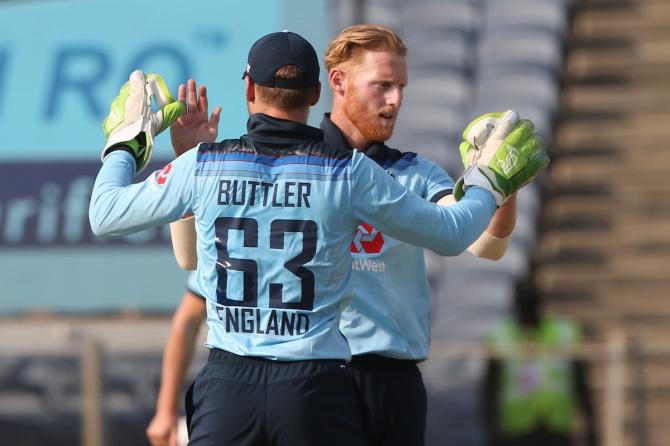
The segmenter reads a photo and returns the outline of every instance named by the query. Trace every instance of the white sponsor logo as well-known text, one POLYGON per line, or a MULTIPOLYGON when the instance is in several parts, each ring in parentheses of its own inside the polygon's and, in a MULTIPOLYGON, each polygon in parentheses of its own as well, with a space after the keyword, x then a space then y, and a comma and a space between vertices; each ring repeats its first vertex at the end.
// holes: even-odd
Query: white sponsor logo
POLYGON ((369 259, 353 259, 352 264, 352 269, 355 271, 362 271, 387 273, 386 265, 384 261, 380 261, 369 259))

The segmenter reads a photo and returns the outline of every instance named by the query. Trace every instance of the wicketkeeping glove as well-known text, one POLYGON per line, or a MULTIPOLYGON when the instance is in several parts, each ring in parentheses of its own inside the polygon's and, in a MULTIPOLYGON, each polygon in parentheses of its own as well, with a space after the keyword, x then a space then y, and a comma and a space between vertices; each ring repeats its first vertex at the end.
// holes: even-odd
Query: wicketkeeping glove
POLYGON ((510 196, 548 166, 550 160, 538 135, 533 134, 534 126, 531 121, 519 118, 518 113, 512 110, 506 112, 485 114, 475 119, 465 130, 463 134, 464 141, 459 146, 465 169, 463 176, 458 181, 454 190, 455 199, 460 200, 469 186, 479 186, 492 192, 498 206, 502 205, 510 196))
POLYGON ((106 142, 100 158, 104 160, 105 156, 115 147, 121 145, 127 146, 132 150, 136 160, 136 173, 140 172, 150 160, 155 136, 167 128, 180 116, 185 112, 185 104, 174 99, 161 76, 157 74, 145 74, 139 70, 132 72, 128 80, 121 88, 119 94, 111 104, 109 113, 103 123, 103 128, 106 142), (153 96, 159 110, 155 112, 151 110, 151 100, 153 96))

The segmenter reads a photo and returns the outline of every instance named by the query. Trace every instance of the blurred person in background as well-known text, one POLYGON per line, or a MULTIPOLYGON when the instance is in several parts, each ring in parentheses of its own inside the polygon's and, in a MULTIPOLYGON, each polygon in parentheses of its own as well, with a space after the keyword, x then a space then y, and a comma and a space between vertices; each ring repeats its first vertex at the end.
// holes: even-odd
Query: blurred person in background
MULTIPOLYGON (((369 445, 424 445, 427 402, 426 390, 417 364, 429 357, 430 299, 425 268, 423 248, 397 240, 362 222, 352 240, 352 301, 343 311, 340 327, 352 350, 351 368, 362 408, 365 428, 369 445)), ((374 161, 401 185, 429 201, 448 206, 456 202, 454 195, 455 182, 443 168, 419 155, 391 148, 383 143, 391 138, 408 80, 406 57, 407 50, 401 38, 389 28, 373 25, 355 25, 345 29, 330 42, 325 58, 329 84, 333 94, 332 112, 325 115, 321 124, 326 143, 344 151, 358 150, 374 161)), ((515 223, 515 195, 498 209, 486 231, 468 250, 480 257, 497 260, 504 254, 515 223)), ((173 240, 183 240, 191 249, 175 246, 180 266, 192 269, 196 267, 192 223, 180 222, 172 224, 173 240)), ((197 139, 195 131, 173 126, 171 130, 174 149, 179 154, 205 139, 197 139)), ((461 149, 465 170, 473 164, 473 144, 486 140, 484 136, 474 137, 476 126, 471 126, 463 133, 466 140, 461 149)), ((202 136, 211 133, 212 123, 205 110, 190 127, 200 128, 202 136)), ((189 82, 190 110, 197 107, 195 82, 189 82)), ((492 130, 496 120, 491 116, 481 136, 492 130)), ((539 170, 547 165, 544 160, 536 166, 539 170)), ((542 143, 533 139, 539 148, 542 143)), ((532 123, 526 122, 532 132, 532 123)))
POLYGON ((185 418, 179 416, 179 411, 183 385, 186 373, 193 357, 195 344, 200 330, 206 318, 205 298, 198 290, 197 273, 191 273, 186 286, 186 290, 180 303, 173 316, 170 329, 164 350, 162 362, 161 382, 156 407, 156 412, 146 431, 152 446, 184 446, 185 442, 179 440, 178 432, 184 432, 186 427, 185 418))
POLYGON ((513 305, 513 318, 501 324, 486 339, 493 356, 488 360, 482 387, 482 409, 490 446, 568 446, 576 444, 573 434, 579 408, 582 412, 587 446, 596 446, 598 442, 596 419, 588 379, 587 365, 584 360, 573 355, 581 340, 580 325, 569 319, 543 315, 541 295, 529 279, 517 287, 513 305))

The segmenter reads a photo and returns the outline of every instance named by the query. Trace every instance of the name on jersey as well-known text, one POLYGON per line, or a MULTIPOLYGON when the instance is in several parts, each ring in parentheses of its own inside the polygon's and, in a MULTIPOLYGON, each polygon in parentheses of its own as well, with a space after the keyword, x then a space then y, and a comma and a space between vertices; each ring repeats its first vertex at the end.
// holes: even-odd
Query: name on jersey
POLYGON ((310 207, 309 199, 311 192, 311 184, 306 182, 289 182, 291 181, 273 183, 267 182, 247 180, 220 180, 219 184, 218 199, 218 204, 221 205, 277 207, 310 207))
POLYGON ((293 311, 284 311, 276 309, 268 309, 237 307, 224 307, 217 310, 218 317, 223 323, 225 331, 229 333, 249 333, 282 336, 304 335, 309 329, 310 325, 310 319, 307 314, 293 311), (262 310, 267 317, 263 317, 262 310))

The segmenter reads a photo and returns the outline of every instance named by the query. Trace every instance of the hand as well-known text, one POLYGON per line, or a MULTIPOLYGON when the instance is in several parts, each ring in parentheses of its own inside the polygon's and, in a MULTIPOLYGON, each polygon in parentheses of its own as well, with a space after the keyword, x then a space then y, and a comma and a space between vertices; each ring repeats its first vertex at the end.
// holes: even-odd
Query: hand
MULTIPOLYGON (((466 128, 463 133, 463 140, 458 148, 460 152, 464 167, 466 170, 479 161, 483 154, 493 155, 518 122, 519 118, 518 113, 512 109, 505 112, 488 113, 475 118, 466 128)), ((486 164, 491 160, 481 160, 486 164)))
POLYGON ((491 191, 499 207, 515 192, 548 166, 550 160, 538 135, 533 134, 534 126, 531 121, 519 118, 518 113, 512 110, 501 113, 490 113, 476 118, 465 130, 463 134, 464 140, 459 147, 466 171, 456 184, 454 195, 458 201, 469 186, 479 186, 491 191))
POLYGON ((176 414, 164 414, 157 412, 147 428, 146 433, 152 445, 153 446, 177 446, 177 426, 178 418, 176 414))
POLYGON ((115 147, 122 146, 131 148, 136 160, 136 172, 139 173, 147 164, 151 156, 154 137, 164 130, 185 111, 184 105, 173 98, 161 76, 157 74, 145 74, 139 69, 130 74, 129 79, 121 88, 119 94, 111 104, 109 113, 103 123, 103 130, 106 140, 101 156, 101 160, 115 147), (156 113, 151 110, 151 101, 153 97, 159 109, 156 113))
MULTIPOLYGON (((206 87, 201 85, 199 91, 199 98, 196 92, 196 82, 191 79, 188 82, 188 100, 186 108, 186 113, 177 119, 172 125, 170 129, 172 143, 176 156, 178 156, 202 142, 213 142, 217 139, 221 107, 217 106, 208 121, 208 101, 206 87)), ((178 101, 186 105, 186 85, 180 84, 178 92, 178 101)))

